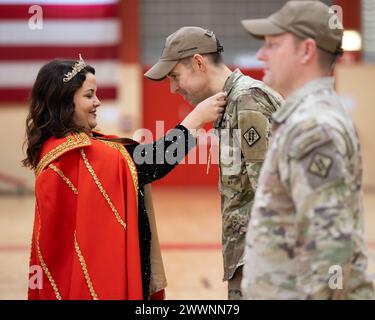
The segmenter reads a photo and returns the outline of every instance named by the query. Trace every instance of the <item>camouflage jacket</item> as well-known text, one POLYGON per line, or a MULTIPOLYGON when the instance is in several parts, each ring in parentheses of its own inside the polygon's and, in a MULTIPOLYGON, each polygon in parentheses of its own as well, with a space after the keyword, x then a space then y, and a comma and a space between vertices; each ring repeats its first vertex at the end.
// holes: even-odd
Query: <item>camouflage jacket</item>
POLYGON ((333 89, 333 78, 319 78, 307 84, 293 93, 282 107, 273 115, 275 128, 272 144, 269 149, 259 180, 259 186, 254 203, 246 240, 246 259, 243 275, 242 288, 245 298, 256 299, 366 299, 373 297, 372 283, 366 279, 367 257, 365 247, 362 199, 362 176, 361 159, 358 139, 350 117, 346 113, 333 89))
POLYGON ((223 228, 222 235, 224 270, 224 282, 232 277, 237 267, 243 265, 244 259, 245 236, 257 183, 259 172, 268 146, 271 133, 270 127, 271 114, 278 108, 282 101, 282 97, 267 87, 261 82, 244 75, 237 69, 227 78, 223 91, 228 92, 228 102, 220 124, 214 125, 218 129, 219 141, 219 158, 220 178, 219 187, 221 195, 223 228))

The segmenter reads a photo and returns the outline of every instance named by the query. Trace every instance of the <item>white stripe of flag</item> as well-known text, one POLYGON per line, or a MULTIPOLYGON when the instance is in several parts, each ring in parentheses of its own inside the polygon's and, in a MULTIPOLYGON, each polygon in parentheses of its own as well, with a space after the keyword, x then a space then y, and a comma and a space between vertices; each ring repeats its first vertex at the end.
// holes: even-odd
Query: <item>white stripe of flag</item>
MULTIPOLYGON (((0 76, 0 87, 11 87, 16 88, 31 87, 35 80, 38 72, 41 67, 49 61, 33 61, 29 63, 16 63, 4 61, 0 63, 0 74, 5 76, 0 76)), ((110 86, 117 86, 119 79, 118 64, 112 60, 105 61, 103 60, 85 61, 95 68, 98 87, 103 86, 107 87, 110 86)))
POLYGON ((30 29, 27 21, 23 22, 14 21, 0 22, 0 45, 46 45, 44 44, 53 45, 107 45, 119 43, 119 21, 116 19, 109 19, 105 20, 96 20, 92 21, 78 20, 44 20, 42 30, 34 29, 30 29))

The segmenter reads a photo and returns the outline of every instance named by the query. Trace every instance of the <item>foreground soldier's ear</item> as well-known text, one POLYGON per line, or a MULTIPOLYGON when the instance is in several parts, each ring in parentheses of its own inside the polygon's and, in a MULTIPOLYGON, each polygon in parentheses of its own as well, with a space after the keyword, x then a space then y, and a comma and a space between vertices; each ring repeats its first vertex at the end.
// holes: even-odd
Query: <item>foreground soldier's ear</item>
POLYGON ((306 64, 310 62, 317 54, 317 48, 316 43, 312 38, 311 40, 310 38, 305 40, 299 45, 303 46, 302 58, 301 62, 303 63, 301 64, 306 64))

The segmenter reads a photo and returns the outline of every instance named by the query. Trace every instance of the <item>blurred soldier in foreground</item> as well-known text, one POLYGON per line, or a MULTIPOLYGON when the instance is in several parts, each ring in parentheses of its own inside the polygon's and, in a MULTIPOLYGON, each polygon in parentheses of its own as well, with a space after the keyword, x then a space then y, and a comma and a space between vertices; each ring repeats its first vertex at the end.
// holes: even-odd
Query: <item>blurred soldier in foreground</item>
POLYGON ((286 98, 286 102, 273 116, 273 139, 261 172, 246 239, 246 258, 242 288, 246 299, 373 299, 373 286, 366 278, 367 257, 365 245, 362 197, 362 173, 360 149, 357 136, 351 120, 341 105, 338 97, 333 88, 334 80, 331 76, 336 59, 342 53, 341 45, 343 29, 336 16, 332 16, 327 6, 319 1, 290 1, 278 11, 266 19, 248 20, 242 21, 244 27, 253 37, 265 39, 265 43, 257 54, 257 58, 265 63, 264 82, 279 92, 286 98))

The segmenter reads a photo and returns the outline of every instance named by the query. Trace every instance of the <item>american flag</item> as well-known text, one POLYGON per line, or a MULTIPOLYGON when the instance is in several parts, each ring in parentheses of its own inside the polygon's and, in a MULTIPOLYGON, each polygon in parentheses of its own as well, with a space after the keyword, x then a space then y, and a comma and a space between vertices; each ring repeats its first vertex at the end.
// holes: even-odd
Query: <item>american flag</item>
POLYGON ((98 91, 101 99, 115 99, 118 81, 118 46, 120 39, 120 21, 118 17, 118 0, 39 0, 35 3, 27 0, 0 0, 0 103, 11 102, 24 102, 28 99, 32 85, 41 66, 51 60, 57 58, 77 59, 80 52, 86 62, 95 67, 98 81, 98 91))

